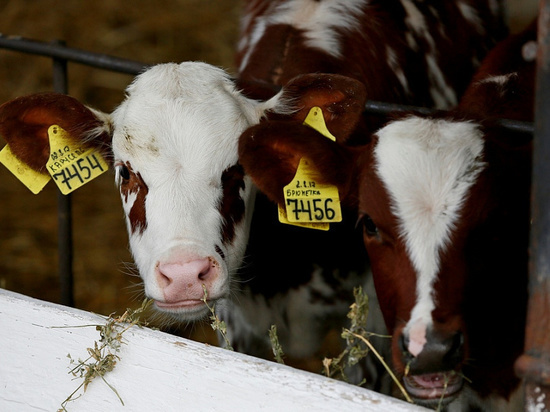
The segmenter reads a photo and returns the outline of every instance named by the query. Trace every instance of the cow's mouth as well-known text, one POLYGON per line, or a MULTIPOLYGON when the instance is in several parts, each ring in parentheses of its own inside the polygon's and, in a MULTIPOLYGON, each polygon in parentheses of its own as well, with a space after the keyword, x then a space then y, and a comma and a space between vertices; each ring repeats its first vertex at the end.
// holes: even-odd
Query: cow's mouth
POLYGON ((175 310, 192 308, 198 306, 205 305, 205 301, 198 299, 188 299, 183 301, 171 302, 169 303, 165 302, 155 301, 155 305, 162 310, 175 310))
POLYGON ((154 304, 157 309, 174 317, 184 321, 188 321, 197 320, 205 317, 210 310, 209 306, 212 307, 210 302, 208 307, 202 299, 187 299, 175 302, 164 302, 155 300, 154 304))
POLYGON ((419 375, 409 375, 404 377, 403 380, 407 392, 417 401, 422 404, 432 403, 434 401, 448 403, 452 401, 461 389, 463 385, 463 376, 454 371, 431 373, 419 375))

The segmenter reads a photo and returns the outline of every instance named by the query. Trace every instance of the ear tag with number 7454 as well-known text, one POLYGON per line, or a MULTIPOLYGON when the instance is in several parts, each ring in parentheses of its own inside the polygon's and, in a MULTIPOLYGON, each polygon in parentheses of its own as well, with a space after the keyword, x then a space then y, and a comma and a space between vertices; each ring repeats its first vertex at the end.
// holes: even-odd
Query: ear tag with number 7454
POLYGON ((77 144, 71 139, 66 131, 57 125, 53 125, 48 130, 50 145, 50 156, 46 165, 48 171, 59 188, 62 193, 66 195, 79 188, 108 170, 108 166, 104 159, 96 149, 77 144))
MULTIPOLYGON (((318 173, 311 162, 305 158, 301 158, 294 178, 284 189, 285 207, 279 206, 279 220, 283 223, 321 230, 328 230, 330 222, 340 222, 342 218, 339 195, 337 187, 333 185, 321 184, 316 179, 318 173)), ((312 107, 303 124, 310 126, 329 139, 336 141, 325 126, 322 110, 318 107, 312 107)))

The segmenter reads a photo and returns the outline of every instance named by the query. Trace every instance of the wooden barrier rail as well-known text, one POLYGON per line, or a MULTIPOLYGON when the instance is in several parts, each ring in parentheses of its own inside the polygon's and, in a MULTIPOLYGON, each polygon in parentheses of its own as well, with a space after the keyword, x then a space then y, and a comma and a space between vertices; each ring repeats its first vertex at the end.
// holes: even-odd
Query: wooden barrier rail
MULTIPOLYGON (((92 412, 102 411, 117 412, 161 411, 286 412, 403 412, 426 411, 426 409, 364 389, 318 375, 145 328, 134 326, 124 333, 117 365, 103 377, 118 393, 125 405, 101 378, 93 379, 84 394, 66 405, 67 411, 92 412)), ((61 404, 81 383, 83 379, 75 379, 69 372, 70 360, 68 354, 75 360, 88 358, 87 348, 93 348, 100 335, 95 327, 86 325, 105 324, 105 318, 87 312, 38 300, 0 289, 0 410, 13 412, 36 411, 52 412, 61 408, 61 404)))

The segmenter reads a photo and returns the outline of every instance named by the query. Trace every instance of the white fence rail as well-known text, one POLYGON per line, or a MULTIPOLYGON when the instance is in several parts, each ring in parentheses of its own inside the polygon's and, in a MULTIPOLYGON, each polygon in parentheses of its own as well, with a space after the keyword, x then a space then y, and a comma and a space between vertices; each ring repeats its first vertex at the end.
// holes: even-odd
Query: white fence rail
MULTIPOLYGON (((115 388, 124 402, 124 406, 113 391, 99 377, 93 380, 83 395, 67 405, 67 411, 224 411, 272 411, 276 412, 297 411, 311 412, 326 411, 421 411, 425 409, 360 388, 314 374, 152 330, 134 326, 123 334, 125 343, 119 352, 120 358, 114 370, 105 375, 106 380, 115 388)), ((88 357, 87 348, 100 338, 98 332, 94 327, 81 326, 106 323, 102 317, 83 311, 34 299, 0 289, 0 411, 57 411, 63 402, 83 381, 70 375, 68 354, 75 359, 88 357)))

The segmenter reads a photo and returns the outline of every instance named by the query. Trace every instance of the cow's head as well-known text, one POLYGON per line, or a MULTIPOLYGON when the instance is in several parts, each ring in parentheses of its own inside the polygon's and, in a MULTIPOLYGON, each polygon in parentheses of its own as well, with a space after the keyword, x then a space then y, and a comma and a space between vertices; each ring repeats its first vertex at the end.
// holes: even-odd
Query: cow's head
POLYGON ((245 170, 272 199, 283 204, 281 193, 296 169, 296 161, 280 162, 268 172, 248 164, 246 152, 254 153, 255 163, 263 161, 256 148, 261 148, 269 158, 280 156, 289 159, 288 153, 298 153, 313 160, 326 183, 337 185, 345 202, 356 205, 378 297, 388 329, 392 335, 392 359, 394 368, 401 376, 409 393, 418 402, 430 407, 448 403, 456 399, 464 384, 464 374, 484 396, 500 384, 502 393, 518 385, 512 367, 514 358, 521 353, 525 312, 529 182, 528 146, 508 148, 497 133, 487 143, 484 129, 478 124, 461 120, 412 116, 391 123, 379 131, 368 145, 360 147, 345 147, 305 129, 299 133, 261 124, 250 129, 241 137, 240 147, 245 170), (497 384, 488 378, 489 371, 497 365, 502 380, 497 384), (511 239, 506 228, 512 215, 517 226, 511 239))
POLYGON ((238 138, 245 129, 269 116, 288 123, 302 122, 312 106, 320 106, 323 110, 328 126, 346 129, 354 126, 345 121, 343 112, 350 108, 348 96, 362 93, 359 83, 337 76, 311 75, 300 77, 291 82, 272 98, 262 102, 249 99, 241 94, 232 79, 222 70, 203 63, 184 63, 154 66, 138 76, 128 88, 126 100, 110 115, 89 108, 68 96, 50 93, 18 98, 0 107, 0 130, 15 154, 36 170, 43 169, 50 152, 46 128, 55 123, 69 132, 75 139, 100 148, 113 164, 126 218, 131 250, 144 283, 146 295, 155 300, 157 308, 182 320, 192 320, 204 316, 209 310, 202 300, 206 294, 211 303, 229 296, 232 277, 241 265, 246 246, 254 196, 252 184, 244 173, 238 158, 238 138))

